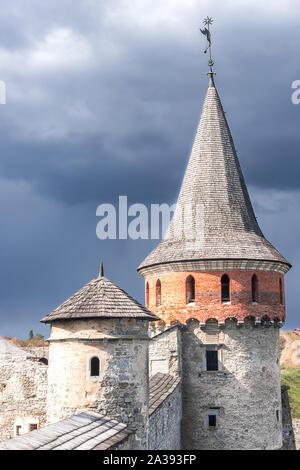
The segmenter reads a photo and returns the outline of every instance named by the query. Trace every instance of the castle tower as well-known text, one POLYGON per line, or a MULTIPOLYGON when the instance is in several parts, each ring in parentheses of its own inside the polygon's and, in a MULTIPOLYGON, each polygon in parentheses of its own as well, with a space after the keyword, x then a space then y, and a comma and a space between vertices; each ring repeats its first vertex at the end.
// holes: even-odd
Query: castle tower
POLYGON ((141 264, 137 270, 145 277, 146 297, 146 306, 168 325, 175 321, 184 324, 182 341, 183 353, 183 406, 182 441, 184 449, 279 449, 282 443, 279 349, 279 327, 285 321, 284 274, 290 269, 290 265, 262 234, 254 214, 228 125, 218 93, 215 86, 211 69, 209 83, 200 120, 191 154, 182 184, 175 212, 166 236, 141 264))
POLYGON ((148 409, 149 393, 148 356, 148 322, 157 319, 156 317, 121 289, 104 277, 102 268, 99 277, 91 281, 59 307, 41 321, 51 325, 48 383, 47 410, 47 422, 52 423, 73 415, 85 408, 90 408, 104 416, 116 419, 136 429, 134 449, 147 449, 149 413, 148 409))

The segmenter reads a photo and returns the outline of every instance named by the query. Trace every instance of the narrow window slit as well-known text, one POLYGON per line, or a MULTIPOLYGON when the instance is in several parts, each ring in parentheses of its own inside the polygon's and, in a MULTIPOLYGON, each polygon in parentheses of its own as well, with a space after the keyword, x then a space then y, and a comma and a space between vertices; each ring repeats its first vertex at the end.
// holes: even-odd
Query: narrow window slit
POLYGON ((230 300, 230 280, 227 274, 224 274, 221 279, 221 301, 224 302, 229 302, 230 300))
POLYGON ((99 376, 100 372, 100 362, 98 357, 93 357, 91 360, 91 375, 92 377, 96 377, 99 376))

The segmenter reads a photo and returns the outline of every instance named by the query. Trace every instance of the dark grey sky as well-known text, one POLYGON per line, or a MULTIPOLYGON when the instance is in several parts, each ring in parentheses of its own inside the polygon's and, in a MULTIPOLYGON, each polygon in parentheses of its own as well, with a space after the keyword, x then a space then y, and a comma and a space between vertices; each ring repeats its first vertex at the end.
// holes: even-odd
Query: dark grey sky
POLYGON ((229 122, 260 225, 265 235, 294 266, 286 278, 288 328, 300 326, 298 311, 298 284, 300 268, 299 231, 300 188, 299 183, 300 106, 291 103, 291 83, 300 77, 299 49, 300 41, 300 5, 299 1, 239 2, 162 0, 155 2, 148 0, 94 0, 26 1, 12 0, 3 4, 0 20, 0 78, 7 86, 7 105, 0 105, 0 221, 0 335, 26 336, 30 328, 48 335, 48 327, 39 324, 39 320, 97 274, 100 258, 104 260, 106 275, 140 301, 144 300, 144 281, 136 272, 136 267, 154 245, 156 241, 101 241, 96 238, 96 207, 102 203, 115 202, 119 195, 126 194, 130 202, 150 203, 175 202, 192 143, 207 85, 207 56, 203 55, 204 40, 199 31, 203 17, 210 15, 216 18, 213 27, 216 82, 229 122))

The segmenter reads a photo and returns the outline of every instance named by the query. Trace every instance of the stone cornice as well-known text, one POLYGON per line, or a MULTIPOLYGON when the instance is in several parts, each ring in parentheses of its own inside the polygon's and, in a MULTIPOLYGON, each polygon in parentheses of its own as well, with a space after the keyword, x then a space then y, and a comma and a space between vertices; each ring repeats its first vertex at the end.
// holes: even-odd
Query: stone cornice
POLYGON ((285 274, 289 271, 290 267, 288 264, 275 261, 247 259, 207 259, 205 260, 194 260, 178 261, 153 265, 145 267, 139 268, 138 271, 142 276, 154 275, 163 273, 189 271, 200 271, 223 270, 225 271, 230 270, 235 270, 268 271, 277 272, 281 274, 285 274))

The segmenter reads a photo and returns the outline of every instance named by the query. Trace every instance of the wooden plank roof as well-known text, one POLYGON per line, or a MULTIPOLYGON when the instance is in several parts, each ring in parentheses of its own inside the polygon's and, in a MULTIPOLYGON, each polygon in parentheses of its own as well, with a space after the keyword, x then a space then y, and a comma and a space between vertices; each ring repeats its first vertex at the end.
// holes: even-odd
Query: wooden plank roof
POLYGON ((168 374, 156 373, 154 376, 150 377, 149 388, 149 414, 151 415, 165 400, 176 388, 180 382, 180 378, 172 376, 168 374))
POLYGON ((86 411, 56 423, 51 424, 17 437, 4 441, 0 443, 0 450, 100 450, 104 450, 108 449, 127 438, 133 432, 127 425, 111 419, 103 417, 97 413, 90 411, 86 411))
POLYGON ((97 318, 135 318, 153 321, 158 320, 158 317, 151 312, 123 290, 112 282, 103 276, 100 276, 92 280, 51 313, 41 320, 41 322, 48 323, 58 320, 74 319, 97 318))

